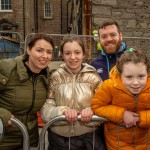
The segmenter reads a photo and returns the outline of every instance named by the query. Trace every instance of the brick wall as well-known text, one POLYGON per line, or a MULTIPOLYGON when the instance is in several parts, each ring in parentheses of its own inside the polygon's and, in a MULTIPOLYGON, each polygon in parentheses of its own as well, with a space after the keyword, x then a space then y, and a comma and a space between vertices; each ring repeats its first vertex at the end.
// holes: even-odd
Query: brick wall
POLYGON ((44 18, 44 5, 43 0, 39 0, 39 7, 40 5, 39 12, 39 32, 44 32, 52 34, 60 34, 61 32, 61 7, 60 0, 51 0, 51 2, 53 10, 53 17, 52 19, 48 19, 44 18))
POLYGON ((53 9, 53 17, 52 19, 48 19, 44 18, 44 2, 46 2, 42 0, 38 0, 38 11, 36 14, 34 13, 35 9, 34 0, 24 0, 24 4, 25 13, 23 17, 23 0, 13 0, 12 3, 12 12, 0 12, 0 17, 1 19, 4 18, 18 25, 18 28, 14 31, 18 32, 24 37, 29 34, 33 32, 36 32, 36 24, 38 28, 38 32, 44 32, 48 33, 55 34, 61 33, 61 9, 60 0, 51 0, 51 2, 53 9), (37 14, 38 20, 36 17, 37 14), (25 36, 24 34, 25 32, 25 36))

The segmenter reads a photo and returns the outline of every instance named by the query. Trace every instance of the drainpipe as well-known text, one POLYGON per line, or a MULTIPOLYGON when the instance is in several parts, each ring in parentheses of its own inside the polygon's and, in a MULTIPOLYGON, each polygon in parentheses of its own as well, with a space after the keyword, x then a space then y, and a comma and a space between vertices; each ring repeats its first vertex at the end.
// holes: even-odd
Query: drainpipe
POLYGON ((36 0, 36 28, 38 34, 38 0, 36 0))
POLYGON ((68 18, 69 20, 68 11, 68 6, 71 1, 72 0, 68 0, 67 5, 67 32, 69 27, 68 26, 68 18))
POLYGON ((25 0, 23 0, 23 36, 24 40, 25 38, 26 34, 25 36, 26 31, 25 26, 25 0))
POLYGON ((60 1, 61 5, 61 35, 62 33, 62 0, 60 1))
POLYGON ((38 33, 38 1, 36 0, 34 0, 34 23, 35 33, 38 33))

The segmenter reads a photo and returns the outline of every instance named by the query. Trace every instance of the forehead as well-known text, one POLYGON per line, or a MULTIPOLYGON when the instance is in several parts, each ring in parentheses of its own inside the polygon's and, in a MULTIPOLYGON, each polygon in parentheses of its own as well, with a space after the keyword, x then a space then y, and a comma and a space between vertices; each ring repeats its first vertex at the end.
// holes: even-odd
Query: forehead
POLYGON ((66 42, 64 45, 63 49, 64 51, 67 50, 82 50, 82 48, 77 41, 72 41, 74 42, 66 42))
POLYGON ((99 33, 102 34, 112 32, 118 32, 117 26, 115 25, 107 25, 109 26, 105 26, 104 28, 99 29, 99 33))
POLYGON ((125 63, 123 66, 122 71, 123 74, 139 74, 147 72, 147 67, 144 63, 140 62, 139 63, 127 62, 129 63, 125 63))
POLYGON ((37 40, 31 49, 36 48, 48 49, 53 50, 53 48, 51 44, 47 41, 43 39, 38 39, 40 40, 37 40))

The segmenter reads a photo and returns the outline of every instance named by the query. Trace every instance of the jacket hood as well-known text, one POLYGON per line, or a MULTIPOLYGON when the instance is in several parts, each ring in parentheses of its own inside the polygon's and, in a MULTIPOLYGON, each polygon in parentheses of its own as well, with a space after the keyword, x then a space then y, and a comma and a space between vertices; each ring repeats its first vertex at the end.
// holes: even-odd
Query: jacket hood
MULTIPOLYGON (((96 72, 96 69, 90 65, 86 63, 82 63, 82 68, 79 72, 79 73, 84 72, 82 73, 87 72, 96 72)), ((60 68, 64 69, 67 73, 72 74, 73 74, 69 69, 66 64, 67 63, 64 63, 60 65, 60 68)))
MULTIPOLYGON (((23 62, 26 58, 26 57, 25 53, 24 55, 16 57, 15 60, 16 58, 17 69, 17 73, 21 82, 23 82, 29 79, 29 76, 27 72, 27 68, 25 67, 23 62)), ((50 72, 48 67, 47 66, 46 71, 47 75, 46 76, 42 75, 41 75, 45 81, 45 82, 48 86, 48 79, 47 79, 49 75, 49 71, 50 72)))

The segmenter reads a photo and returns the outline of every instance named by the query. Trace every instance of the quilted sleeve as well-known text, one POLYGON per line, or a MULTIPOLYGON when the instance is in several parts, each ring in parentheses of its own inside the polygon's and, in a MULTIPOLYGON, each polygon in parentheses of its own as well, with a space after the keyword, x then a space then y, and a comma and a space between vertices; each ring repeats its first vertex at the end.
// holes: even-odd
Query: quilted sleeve
POLYGON ((63 115, 64 110, 69 109, 67 106, 57 106, 56 104, 55 95, 54 97, 55 93, 55 87, 57 83, 57 80, 56 80, 51 77, 50 79, 50 83, 48 88, 49 90, 48 92, 46 101, 42 108, 41 107, 40 113, 41 117, 44 122, 47 122, 53 118, 58 116, 63 115))
POLYGON ((142 111, 137 112, 140 114, 140 118, 139 127, 144 128, 149 128, 150 126, 150 110, 146 110, 142 111))
POLYGON ((112 93, 113 85, 109 81, 111 80, 107 80, 103 82, 101 86, 100 86, 96 92, 94 97, 92 101, 92 106, 91 106, 94 113, 96 115, 107 118, 109 120, 115 123, 121 123, 123 118, 123 114, 125 110, 125 108, 113 105, 112 106, 112 101, 113 91, 112 93))

